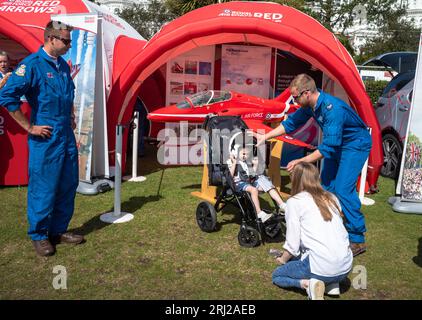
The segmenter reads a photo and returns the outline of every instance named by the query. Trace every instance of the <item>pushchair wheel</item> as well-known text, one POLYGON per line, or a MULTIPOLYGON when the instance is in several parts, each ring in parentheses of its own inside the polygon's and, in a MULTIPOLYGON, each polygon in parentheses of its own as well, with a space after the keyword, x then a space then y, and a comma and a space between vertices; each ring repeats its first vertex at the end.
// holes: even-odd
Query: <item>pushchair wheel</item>
POLYGON ((260 235, 258 231, 254 228, 250 226, 241 226, 240 230, 238 234, 238 240, 240 245, 244 247, 251 248, 259 245, 260 243, 260 235))
POLYGON ((204 201, 199 204, 196 211, 196 217, 197 223, 200 229, 205 232, 211 232, 215 230, 217 219, 216 211, 213 205, 212 205, 208 202, 204 201))

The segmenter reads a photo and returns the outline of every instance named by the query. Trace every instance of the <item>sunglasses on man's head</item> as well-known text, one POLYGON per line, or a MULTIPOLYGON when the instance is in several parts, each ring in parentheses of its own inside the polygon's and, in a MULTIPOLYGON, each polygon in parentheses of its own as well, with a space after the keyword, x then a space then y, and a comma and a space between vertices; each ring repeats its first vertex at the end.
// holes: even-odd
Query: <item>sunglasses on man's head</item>
POLYGON ((62 37, 54 36, 55 35, 51 36, 51 37, 59 40, 63 42, 63 44, 67 46, 68 45, 71 43, 72 39, 60 38, 62 37))

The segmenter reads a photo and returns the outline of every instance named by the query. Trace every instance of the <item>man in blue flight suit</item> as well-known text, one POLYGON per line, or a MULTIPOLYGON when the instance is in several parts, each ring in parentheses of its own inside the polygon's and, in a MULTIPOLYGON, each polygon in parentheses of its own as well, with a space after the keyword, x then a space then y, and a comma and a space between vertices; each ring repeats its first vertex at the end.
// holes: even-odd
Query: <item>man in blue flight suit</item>
POLYGON ((302 158, 294 160, 288 163, 287 170, 292 171, 295 165, 301 162, 315 162, 324 158, 324 164, 321 173, 321 181, 325 189, 335 194, 339 199, 346 219, 345 226, 349 234, 350 246, 355 256, 366 251, 364 232, 366 232, 364 215, 360 212, 361 203, 356 191, 357 180, 371 149, 372 143, 368 128, 354 110, 343 101, 317 89, 314 80, 306 74, 300 74, 290 83, 290 91, 295 100, 301 107, 278 127, 266 134, 258 136, 258 145, 266 140, 285 133, 290 133, 301 127, 312 117, 316 120, 322 130, 323 136, 322 142, 314 152, 302 158))
POLYGON ((60 23, 51 21, 47 25, 44 32, 44 45, 38 51, 24 59, 10 77, 4 87, 0 91, 0 105, 7 108, 12 117, 28 132, 29 160, 29 176, 27 209, 29 226, 28 232, 38 255, 49 256, 55 254, 55 245, 59 243, 79 244, 85 240, 82 236, 66 232, 74 210, 74 201, 78 184, 78 154, 73 130, 76 126, 73 105, 75 87, 70 74, 70 68, 61 56, 67 52, 71 46, 70 27, 60 23), (30 123, 20 109, 20 98, 24 94, 31 107, 31 118, 30 123))

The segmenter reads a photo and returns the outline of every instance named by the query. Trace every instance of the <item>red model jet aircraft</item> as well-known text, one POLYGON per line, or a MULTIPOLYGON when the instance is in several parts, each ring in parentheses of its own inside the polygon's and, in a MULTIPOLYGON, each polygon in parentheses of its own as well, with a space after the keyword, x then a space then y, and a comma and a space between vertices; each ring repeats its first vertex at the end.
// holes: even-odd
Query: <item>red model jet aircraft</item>
MULTIPOLYGON (((202 123, 208 114, 240 116, 249 128, 254 131, 261 130, 268 132, 273 129, 263 123, 266 122, 278 122, 284 119, 286 114, 294 112, 300 106, 287 103, 291 96, 288 89, 274 99, 270 100, 231 91, 224 91, 210 90, 197 93, 186 97, 182 102, 155 110, 148 114, 147 118, 154 122, 174 122, 187 121, 193 123, 202 123)), ((288 135, 284 135, 276 138, 285 142, 299 146, 314 149, 315 147, 288 135)))

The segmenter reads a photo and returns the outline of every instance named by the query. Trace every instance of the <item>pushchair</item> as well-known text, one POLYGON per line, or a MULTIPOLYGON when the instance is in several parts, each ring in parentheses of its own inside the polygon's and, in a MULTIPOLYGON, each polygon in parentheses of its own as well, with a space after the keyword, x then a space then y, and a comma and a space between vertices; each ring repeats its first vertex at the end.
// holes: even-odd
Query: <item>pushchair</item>
MULTIPOLYGON (((204 201, 199 204, 196 211, 196 217, 197 223, 200 229, 205 232, 212 232, 216 230, 217 217, 217 213, 223 210, 226 206, 230 204, 238 208, 241 216, 241 223, 238 235, 238 241, 241 246, 250 248, 285 236, 285 223, 284 214, 280 212, 274 200, 273 201, 276 209, 272 212, 264 209, 265 212, 273 214, 273 217, 267 220, 263 223, 258 217, 254 204, 249 193, 245 191, 236 191, 233 177, 231 176, 227 162, 230 156, 230 150, 233 146, 236 136, 243 139, 243 147, 247 142, 246 131, 248 128, 241 118, 236 116, 208 116, 203 125, 203 129, 207 131, 206 152, 207 160, 209 185, 218 187, 216 201, 214 205, 207 201, 204 201)), ((256 138, 252 138, 254 156, 257 151, 256 144, 256 138)))

